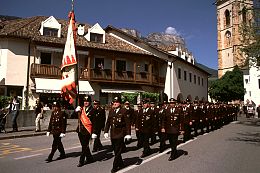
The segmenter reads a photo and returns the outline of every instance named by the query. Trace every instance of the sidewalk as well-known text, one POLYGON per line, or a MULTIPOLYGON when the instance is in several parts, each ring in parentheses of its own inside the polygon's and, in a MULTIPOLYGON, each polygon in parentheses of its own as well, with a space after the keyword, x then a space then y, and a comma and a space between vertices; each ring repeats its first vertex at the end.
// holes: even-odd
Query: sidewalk
MULTIPOLYGON (((45 135, 47 131, 47 127, 46 127, 42 129, 41 128, 41 132, 35 132, 35 126, 31 126, 27 127, 18 127, 19 132, 12 132, 12 128, 9 128, 5 129, 7 133, 4 133, 3 130, 1 134, 0 132, 0 140, 8 139, 12 139, 25 137, 29 137, 36 136, 45 135)), ((73 132, 76 130, 78 123, 78 119, 67 119, 67 126, 66 133, 73 132)))

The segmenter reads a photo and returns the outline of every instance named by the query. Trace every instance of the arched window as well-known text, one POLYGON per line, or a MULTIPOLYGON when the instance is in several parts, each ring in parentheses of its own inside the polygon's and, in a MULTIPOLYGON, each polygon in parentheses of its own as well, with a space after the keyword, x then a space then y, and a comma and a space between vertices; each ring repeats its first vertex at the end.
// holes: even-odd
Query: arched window
POLYGON ((247 22, 247 14, 245 6, 242 10, 242 22, 245 23, 247 22))
POLYGON ((229 47, 231 44, 231 32, 230 31, 226 31, 225 36, 225 47, 229 47))
POLYGON ((226 10, 225 13, 225 21, 226 27, 230 26, 230 14, 229 10, 226 10))

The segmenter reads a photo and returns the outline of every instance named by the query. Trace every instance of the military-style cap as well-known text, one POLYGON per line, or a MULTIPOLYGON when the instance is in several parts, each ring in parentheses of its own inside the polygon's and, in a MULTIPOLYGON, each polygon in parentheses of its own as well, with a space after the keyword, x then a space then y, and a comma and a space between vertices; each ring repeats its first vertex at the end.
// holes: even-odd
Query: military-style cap
POLYGON ((145 104, 149 103, 149 100, 147 99, 145 99, 141 101, 143 102, 141 103, 145 104))
POLYGON ((199 103, 199 100, 194 100, 194 103, 199 103))
POLYGON ((58 102, 53 102, 53 105, 51 106, 56 107, 61 107, 60 103, 58 102))
POLYGON ((125 101, 124 105, 125 104, 130 104, 129 101, 125 101))
POLYGON ((101 101, 95 100, 93 100, 93 104, 99 104, 100 102, 101 101))
POLYGON ((84 103, 85 101, 88 102, 92 102, 91 96, 89 95, 88 95, 83 98, 84 103))
POLYGON ((117 102, 121 103, 122 102, 120 97, 114 97, 114 98, 113 102, 117 102))
POLYGON ((174 98, 170 98, 169 102, 172 103, 176 103, 176 100, 174 98))
POLYGON ((142 107, 142 104, 140 103, 137 104, 138 107, 142 107))
POLYGON ((167 104, 169 103, 165 100, 164 99, 163 104, 167 104))

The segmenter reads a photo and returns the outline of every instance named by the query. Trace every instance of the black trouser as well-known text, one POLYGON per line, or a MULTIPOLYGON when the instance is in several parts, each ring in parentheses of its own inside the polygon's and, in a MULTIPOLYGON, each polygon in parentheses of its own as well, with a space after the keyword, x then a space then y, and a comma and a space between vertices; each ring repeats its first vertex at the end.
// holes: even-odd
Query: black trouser
POLYGON ((53 140, 51 153, 49 155, 48 159, 52 159, 57 149, 59 150, 60 154, 60 156, 65 156, 65 153, 63 145, 61 141, 61 137, 58 136, 61 134, 57 134, 53 135, 53 140))
POLYGON ((19 116, 19 111, 15 110, 13 111, 12 112, 12 123, 13 131, 18 131, 17 120, 18 114, 19 116))
POLYGON ((189 140, 190 138, 191 140, 191 126, 188 124, 184 124, 184 133, 183 138, 184 142, 189 140))
POLYGON ((89 161, 93 161, 93 158, 91 152, 90 153, 89 143, 91 136, 88 132, 88 134, 83 134, 79 132, 78 135, 82 148, 82 150, 80 158, 79 163, 84 164, 85 160, 85 158, 89 161))
POLYGON ((171 156, 169 157, 175 157, 177 153, 177 146, 178 138, 178 134, 169 134, 168 132, 167 136, 169 140, 171 151, 171 156))
POLYGON ((151 132, 151 143, 152 145, 156 143, 156 134, 155 133, 157 132, 153 132, 152 134, 151 132))
POLYGON ((149 141, 150 133, 145 133, 141 132, 140 135, 141 141, 143 142, 141 142, 143 146, 143 150, 144 148, 143 153, 144 155, 149 154, 150 150, 151 150, 149 145, 149 141))
POLYGON ((137 147, 140 148, 143 146, 141 138, 140 131, 138 130, 136 131, 137 143, 137 147))
POLYGON ((165 149, 166 145, 165 140, 166 142, 166 134, 162 132, 157 133, 159 134, 160 146, 160 151, 163 151, 165 149))
POLYGON ((121 138, 117 139, 111 139, 112 147, 114 152, 115 158, 114 156, 113 167, 112 169, 115 170, 119 170, 117 169, 123 166, 123 162, 121 154, 122 153, 122 149, 124 144, 124 138, 121 138))
POLYGON ((97 132, 96 136, 97 134, 97 138, 94 139, 93 150, 95 151, 100 150, 104 147, 103 146, 101 143, 100 137, 101 131, 99 132, 97 132))

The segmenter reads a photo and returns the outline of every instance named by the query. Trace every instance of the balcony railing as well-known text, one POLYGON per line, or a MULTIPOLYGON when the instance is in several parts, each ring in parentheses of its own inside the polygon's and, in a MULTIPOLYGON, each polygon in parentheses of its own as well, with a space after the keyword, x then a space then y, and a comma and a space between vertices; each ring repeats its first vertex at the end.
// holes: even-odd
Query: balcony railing
POLYGON ((54 65, 42 64, 37 64, 33 63, 31 66, 31 76, 34 77, 42 77, 57 78, 61 78, 61 72, 60 68, 54 65))
MULTIPOLYGON (((92 69, 88 70, 87 68, 79 68, 79 76, 80 80, 85 80, 101 82, 117 82, 128 83, 145 84, 149 84, 163 86, 165 81, 165 78, 158 75, 153 74, 151 79, 149 72, 145 72, 135 73, 132 71, 116 71, 113 73, 111 69, 92 69)), ((61 78, 61 72, 60 68, 54 65, 40 64, 35 64, 35 63, 31 65, 31 77, 36 78, 34 77, 51 78, 61 78)))

